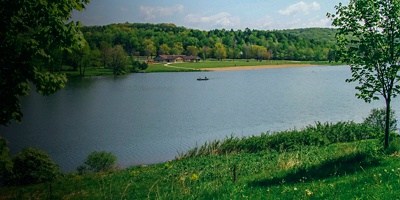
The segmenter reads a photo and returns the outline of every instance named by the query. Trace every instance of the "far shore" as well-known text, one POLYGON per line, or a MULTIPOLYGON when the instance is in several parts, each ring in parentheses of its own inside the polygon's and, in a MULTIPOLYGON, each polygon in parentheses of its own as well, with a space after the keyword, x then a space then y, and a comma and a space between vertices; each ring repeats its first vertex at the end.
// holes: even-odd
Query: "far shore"
POLYGON ((304 64, 283 64, 279 65, 271 65, 253 66, 240 66, 226 67, 208 68, 200 68, 200 70, 211 71, 226 71, 243 70, 251 70, 264 69, 283 68, 294 68, 301 67, 320 66, 324 66, 322 65, 304 64))

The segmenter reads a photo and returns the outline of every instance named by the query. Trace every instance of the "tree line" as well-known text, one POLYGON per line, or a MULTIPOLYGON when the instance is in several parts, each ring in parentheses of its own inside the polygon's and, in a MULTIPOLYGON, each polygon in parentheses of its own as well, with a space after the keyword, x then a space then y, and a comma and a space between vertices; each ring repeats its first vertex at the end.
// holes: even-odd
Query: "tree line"
POLYGON ((270 31, 262 30, 252 30, 248 28, 244 30, 232 30, 218 29, 206 31, 181 27, 171 24, 163 24, 124 23, 120 24, 113 24, 102 26, 83 26, 81 30, 91 50, 94 50, 101 58, 103 66, 107 65, 107 53, 109 49, 117 46, 121 46, 127 55, 136 56, 145 56, 149 59, 155 56, 164 54, 177 55, 199 56, 202 59, 214 58, 215 59, 247 59, 268 60, 295 60, 332 61, 334 56, 333 51, 335 47, 335 29, 323 28, 312 28, 289 30, 274 30, 270 31))

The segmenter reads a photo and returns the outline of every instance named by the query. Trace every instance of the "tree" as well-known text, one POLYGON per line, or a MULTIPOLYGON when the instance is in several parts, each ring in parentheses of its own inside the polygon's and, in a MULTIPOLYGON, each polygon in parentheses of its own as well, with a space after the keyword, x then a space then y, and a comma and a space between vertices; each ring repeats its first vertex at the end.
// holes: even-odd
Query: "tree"
POLYGON ((71 66, 73 70, 77 70, 79 69, 80 76, 84 76, 86 68, 90 65, 91 59, 92 57, 91 50, 88 43, 85 41, 83 47, 77 48, 72 49, 72 51, 67 53, 66 58, 66 64, 71 66))
POLYGON ((352 76, 347 82, 357 82, 360 84, 356 88, 359 92, 355 95, 367 102, 371 102, 371 100, 379 100, 380 96, 384 98, 386 106, 385 131, 385 138, 384 147, 387 148, 389 144, 390 118, 391 100, 400 93, 400 87, 397 82, 400 80, 399 71, 400 47, 399 41, 400 37, 400 1, 386 0, 350 0, 349 4, 345 6, 341 4, 335 6, 336 10, 335 14, 328 13, 327 16, 333 20, 332 25, 338 27, 336 37, 338 48, 336 58, 350 65, 352 76))
POLYGON ((145 54, 148 57, 150 57, 156 53, 156 48, 153 41, 149 39, 145 39, 143 42, 143 43, 145 54))
POLYGON ((167 44, 163 44, 161 45, 160 46, 158 51, 158 55, 162 55, 166 54, 168 55, 171 49, 167 44))
POLYGON ((198 53, 199 51, 196 46, 188 46, 186 49, 186 55, 189 56, 198 56, 198 53))
POLYGON ((11 176, 11 181, 12 181, 18 184, 26 184, 39 183, 54 180, 60 173, 60 169, 58 165, 54 163, 48 154, 41 150, 33 148, 25 148, 12 159, 14 165, 11 176))
POLYGON ((255 57, 258 61, 262 61, 266 55, 267 53, 267 49, 265 47, 257 45, 252 45, 251 48, 253 53, 254 59, 255 57))
POLYGON ((8 125, 12 120, 21 121, 22 117, 22 113, 20 109, 19 97, 28 95, 30 89, 29 82, 34 83, 38 92, 44 95, 48 95, 64 87, 67 80, 65 74, 57 74, 39 70, 41 66, 45 69, 52 65, 53 58, 50 52, 61 50, 69 50, 74 46, 79 46, 84 37, 79 29, 79 23, 69 22, 72 10, 80 10, 84 9, 89 0, 63 0, 57 1, 2 0, 0 3, 0 36, 1 40, 0 45, 0 50, 1 54, 0 61, 0 125, 8 125))
POLYGON ((95 151, 91 153, 90 153, 86 159, 83 165, 78 166, 77 169, 78 173, 83 174, 87 173, 88 172, 101 172, 108 171, 114 168, 115 168, 116 162, 117 159, 115 155, 110 152, 100 151, 99 152, 95 151))
POLYGON ((127 64, 128 65, 129 63, 128 58, 126 53, 121 45, 117 45, 111 49, 111 54, 110 67, 113 68, 114 75, 124 74, 126 73, 125 69, 127 64))
POLYGON ((112 47, 111 46, 108 42, 102 41, 100 44, 101 57, 102 59, 103 67, 106 68, 109 63, 111 59, 111 51, 112 47))
POLYGON ((222 43, 216 43, 215 47, 214 48, 215 56, 216 56, 218 60, 222 60, 222 59, 226 58, 227 54, 227 51, 225 47, 222 43))
POLYGON ((184 50, 182 43, 183 42, 177 42, 177 44, 176 42, 170 52, 170 53, 176 55, 181 55, 184 50))

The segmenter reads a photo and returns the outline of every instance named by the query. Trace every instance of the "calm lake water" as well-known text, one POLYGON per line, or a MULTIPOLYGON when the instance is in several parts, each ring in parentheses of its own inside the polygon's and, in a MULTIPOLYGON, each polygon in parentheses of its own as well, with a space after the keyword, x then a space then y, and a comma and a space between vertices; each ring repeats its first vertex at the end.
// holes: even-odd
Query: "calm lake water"
MULTIPOLYGON (((12 124, 8 128, 0 127, 0 134, 9 141, 9 146, 13 155, 28 146, 40 148, 48 153, 64 172, 73 171, 81 164, 89 153, 95 151, 112 151, 118 158, 118 162, 121 167, 127 167, 132 165, 156 163, 173 159, 180 153, 205 142, 233 135, 239 137, 259 134, 268 131, 280 131, 290 129, 300 129, 317 121, 332 122, 353 120, 360 123, 369 113, 370 109, 384 106, 383 100, 368 104, 356 98, 354 84, 345 83, 345 79, 351 76, 349 68, 345 66, 325 67, 312 67, 239 71, 181 73, 166 73, 134 74, 116 77, 100 77, 69 80, 66 88, 46 98, 35 93, 21 100, 24 117, 21 124, 12 124), (209 81, 197 81, 196 78, 208 76, 209 81)), ((395 98, 394 109, 400 110, 399 104, 395 98)))

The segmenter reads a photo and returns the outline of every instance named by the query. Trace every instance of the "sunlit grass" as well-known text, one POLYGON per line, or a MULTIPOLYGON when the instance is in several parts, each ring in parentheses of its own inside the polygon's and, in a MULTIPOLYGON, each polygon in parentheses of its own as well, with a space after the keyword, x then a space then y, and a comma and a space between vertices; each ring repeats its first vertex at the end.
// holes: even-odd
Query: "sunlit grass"
MULTIPOLYGON (((384 154, 381 150, 381 143, 377 140, 364 140, 348 143, 337 143, 324 146, 300 146, 295 150, 283 151, 265 150, 252 153, 248 152, 236 152, 221 154, 213 154, 179 159, 168 162, 153 165, 131 167, 114 172, 83 175, 70 174, 51 183, 51 194, 50 190, 50 183, 20 187, 9 187, 0 189, 0 199, 28 199, 32 198, 41 199, 101 199, 305 199, 309 198, 332 199, 396 199, 400 190, 400 159, 398 153, 384 154)), ((397 137, 396 143, 400 142, 397 137)))
POLYGON ((254 66, 276 65, 294 65, 299 64, 304 65, 302 64, 317 65, 327 65, 330 63, 328 62, 303 61, 285 61, 265 60, 261 61, 251 60, 248 61, 244 59, 231 60, 230 59, 228 60, 217 61, 213 60, 207 61, 209 60, 198 62, 197 64, 196 62, 190 63, 173 63, 170 65, 174 66, 188 68, 196 69, 217 68, 233 67, 254 66))

